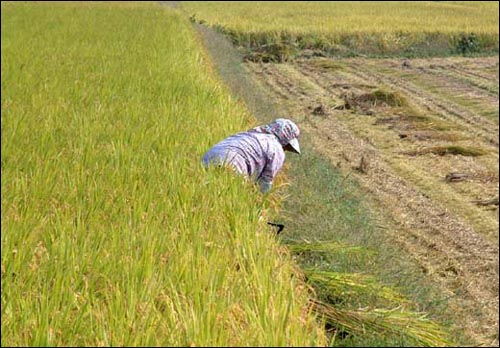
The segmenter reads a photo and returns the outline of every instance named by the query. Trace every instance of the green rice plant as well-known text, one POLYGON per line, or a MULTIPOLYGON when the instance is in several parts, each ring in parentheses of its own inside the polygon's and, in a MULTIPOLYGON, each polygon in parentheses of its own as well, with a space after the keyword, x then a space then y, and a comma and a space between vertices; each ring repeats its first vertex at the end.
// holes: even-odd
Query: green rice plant
POLYGON ((187 18, 154 2, 1 2, 1 125, 1 214, 1 284, 2 346, 306 346, 325 345, 325 338, 308 301, 309 296, 289 256, 282 253, 264 221, 268 208, 255 186, 225 170, 205 170, 199 161, 206 149, 221 138, 256 124, 242 104, 235 101, 214 74, 211 64, 187 18))

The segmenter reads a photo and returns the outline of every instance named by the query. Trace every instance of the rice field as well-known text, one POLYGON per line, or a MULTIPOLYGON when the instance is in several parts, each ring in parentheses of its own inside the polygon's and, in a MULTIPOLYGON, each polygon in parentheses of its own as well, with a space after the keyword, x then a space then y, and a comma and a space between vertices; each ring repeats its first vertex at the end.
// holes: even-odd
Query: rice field
POLYGON ((155 3, 104 2, 58 3, 2 2, 1 7, 1 172, 1 228, 2 346, 310 346, 326 344, 324 334, 311 310, 308 292, 288 255, 281 251, 265 223, 269 208, 252 185, 225 172, 205 171, 199 161, 205 150, 218 139, 255 124, 246 108, 231 97, 214 73, 186 17, 155 3))
MULTIPOLYGON (((401 292, 369 273, 372 252, 364 247, 332 241, 313 242, 299 238, 286 249, 266 223, 278 216, 287 182, 286 176, 279 176, 274 195, 262 197, 255 186, 225 170, 204 170, 199 159, 212 144, 235 132, 255 126, 257 121, 242 100, 235 97, 217 74, 212 59, 191 23, 208 23, 227 33, 237 44, 257 47, 287 44, 277 51, 319 49, 333 53, 348 49, 351 54, 362 48, 375 53, 412 49, 434 35, 454 43, 459 29, 476 34, 484 51, 498 49, 498 11, 498 3, 480 2, 369 3, 362 6, 353 2, 293 2, 293 6, 282 6, 276 2, 183 2, 177 10, 154 2, 2 2, 1 154, 2 346, 315 346, 355 344, 440 346, 453 345, 446 329, 431 319, 401 292), (363 270, 324 270, 316 262, 362 263, 351 255, 363 255, 363 270), (333 306, 315 292, 311 284, 324 288, 324 293, 350 306, 333 306), (309 255, 309 268, 299 270, 293 252, 309 255), (417 28, 415 18, 426 18, 423 28, 417 28), (368 20, 375 14, 381 22, 368 20)), ((296 217, 294 222, 310 227, 308 219, 335 211, 335 233, 373 232, 366 212, 337 171, 308 170, 320 162, 310 150, 296 169, 321 177, 317 184, 336 200, 316 199, 316 188, 299 194, 296 187, 293 199, 319 214, 296 217)))
POLYGON ((386 33, 409 32, 436 32, 455 33, 460 31, 482 33, 498 33, 498 2, 488 1, 428 1, 418 2, 398 1, 394 2, 372 1, 361 2, 353 1, 296 1, 285 6, 280 1, 233 1, 227 2, 213 1, 183 2, 182 6, 190 15, 195 14, 198 19, 204 19, 209 24, 222 24, 239 31, 255 32, 262 31, 287 31, 295 33, 316 32, 326 33, 361 32, 382 32, 386 33))
MULTIPOLYGON (((260 1, 224 2, 212 1, 198 2, 182 2, 182 7, 191 17, 193 21, 206 24, 217 28, 230 36, 233 42, 243 47, 271 54, 273 60, 289 60, 301 55, 304 49, 313 50, 307 54, 334 56, 380 55, 430 56, 458 54, 498 53, 498 30, 499 11, 498 2, 478 1, 474 2, 432 1, 413 2, 405 1, 388 2, 378 1, 304 1, 290 2, 285 7, 281 1, 260 1)), ((250 58, 255 60, 263 57, 258 55, 250 58)))

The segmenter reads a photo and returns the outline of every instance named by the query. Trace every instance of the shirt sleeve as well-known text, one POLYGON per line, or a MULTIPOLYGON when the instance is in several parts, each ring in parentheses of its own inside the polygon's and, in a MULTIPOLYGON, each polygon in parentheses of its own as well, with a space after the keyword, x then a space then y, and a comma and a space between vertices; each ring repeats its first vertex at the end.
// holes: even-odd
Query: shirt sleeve
POLYGON ((262 172, 258 179, 261 188, 261 192, 265 192, 269 191, 272 185, 274 179, 282 167, 285 159, 284 151, 281 145, 277 141, 275 144, 273 143, 268 144, 266 155, 266 162, 262 172))

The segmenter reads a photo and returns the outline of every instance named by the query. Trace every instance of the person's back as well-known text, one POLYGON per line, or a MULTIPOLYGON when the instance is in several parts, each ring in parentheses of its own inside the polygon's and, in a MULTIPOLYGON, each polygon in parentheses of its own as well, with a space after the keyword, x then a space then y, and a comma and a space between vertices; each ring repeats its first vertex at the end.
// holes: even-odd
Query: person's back
POLYGON ((212 147, 203 157, 203 163, 208 166, 210 163, 219 164, 229 164, 236 169, 239 173, 253 178, 262 185, 272 182, 274 177, 281 168, 285 159, 285 154, 282 147, 274 135, 249 131, 236 134, 225 139, 212 147))
POLYGON ((285 158, 285 149, 300 153, 300 150, 297 139, 299 132, 298 128, 292 121, 284 119, 278 119, 268 125, 255 128, 245 132, 238 133, 227 138, 216 144, 203 156, 202 162, 207 168, 210 164, 223 165, 228 165, 232 167, 239 173, 252 178, 259 183, 262 192, 266 192, 271 188, 273 180, 283 165, 285 158))

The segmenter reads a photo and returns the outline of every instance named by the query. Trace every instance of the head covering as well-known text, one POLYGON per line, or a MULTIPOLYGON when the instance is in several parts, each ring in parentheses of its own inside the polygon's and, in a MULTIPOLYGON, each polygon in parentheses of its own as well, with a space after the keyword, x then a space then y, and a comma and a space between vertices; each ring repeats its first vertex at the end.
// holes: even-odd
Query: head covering
POLYGON ((253 129, 254 131, 271 134, 275 135, 282 146, 290 145, 296 152, 300 154, 300 146, 298 140, 300 133, 298 126, 291 120, 282 118, 279 118, 266 125, 260 126, 253 129))

